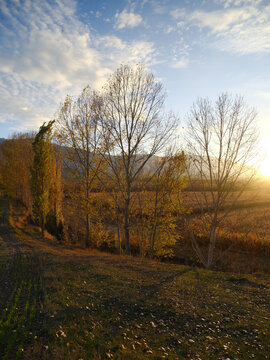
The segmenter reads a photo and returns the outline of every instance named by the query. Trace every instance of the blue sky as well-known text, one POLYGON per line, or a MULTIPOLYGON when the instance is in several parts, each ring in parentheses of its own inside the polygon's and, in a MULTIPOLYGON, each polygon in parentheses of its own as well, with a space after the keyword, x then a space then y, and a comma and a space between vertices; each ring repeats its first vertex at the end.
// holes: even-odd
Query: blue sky
POLYGON ((163 83, 167 93, 166 107, 181 115, 183 127, 185 115, 194 101, 199 97, 207 97, 214 98, 223 91, 243 95, 249 105, 254 106, 258 112, 258 121, 265 147, 270 143, 270 2, 261 0, 214 0, 210 1, 188 0, 95 1, 91 0, 78 1, 72 0, 0 0, 0 137, 6 137, 17 131, 36 129, 44 122, 52 118, 66 94, 76 95, 88 84, 93 88, 100 89, 108 75, 118 67, 120 63, 144 62, 163 83))

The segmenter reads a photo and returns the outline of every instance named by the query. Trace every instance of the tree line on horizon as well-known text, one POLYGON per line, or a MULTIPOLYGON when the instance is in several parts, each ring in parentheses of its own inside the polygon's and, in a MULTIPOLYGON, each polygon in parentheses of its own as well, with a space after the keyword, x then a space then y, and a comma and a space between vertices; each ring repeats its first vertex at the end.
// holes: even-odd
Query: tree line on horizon
POLYGON ((193 106, 189 114, 184 144, 178 142, 179 119, 173 114, 164 112, 165 93, 162 84, 142 65, 133 66, 123 65, 110 76, 100 93, 87 86, 78 97, 67 96, 53 120, 42 125, 37 133, 17 134, 1 144, 0 164, 1 182, 8 196, 24 204, 33 220, 41 226, 43 238, 45 228, 63 242, 83 243, 85 247, 96 247, 123 252, 123 247, 127 255, 135 250, 144 256, 165 258, 173 256, 173 246, 181 236, 178 227, 179 221, 184 221, 189 230, 192 246, 200 261, 207 268, 211 268, 220 224, 235 204, 254 176, 252 161, 257 159, 256 146, 258 139, 255 111, 247 106, 241 97, 233 97, 227 94, 221 94, 213 105, 208 99, 199 99, 193 106), (210 234, 207 251, 201 249, 190 226, 191 210, 184 208, 182 192, 187 184, 196 193, 199 182, 201 195, 196 198, 201 211, 200 215, 201 225, 210 234), (233 191, 235 195, 230 207, 224 214, 220 211, 233 191))

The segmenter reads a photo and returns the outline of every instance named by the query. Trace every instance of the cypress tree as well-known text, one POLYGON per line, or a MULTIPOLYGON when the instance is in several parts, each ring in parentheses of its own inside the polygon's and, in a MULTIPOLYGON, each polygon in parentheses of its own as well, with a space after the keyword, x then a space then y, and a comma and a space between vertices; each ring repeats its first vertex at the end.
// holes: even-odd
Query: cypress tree
POLYGON ((33 165, 31 169, 31 189, 33 201, 33 213, 35 221, 41 226, 42 232, 42 237, 44 240, 44 232, 46 220, 46 217, 49 211, 50 192, 51 182, 51 148, 52 128, 54 121, 49 121, 47 126, 45 122, 41 127, 32 145, 33 146, 34 156, 33 165))

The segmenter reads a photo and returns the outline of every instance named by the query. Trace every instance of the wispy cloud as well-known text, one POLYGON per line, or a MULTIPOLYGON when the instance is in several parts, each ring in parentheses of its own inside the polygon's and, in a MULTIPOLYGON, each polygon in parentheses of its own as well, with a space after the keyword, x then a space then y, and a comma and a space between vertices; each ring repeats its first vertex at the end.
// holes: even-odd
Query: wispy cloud
POLYGON ((217 4, 220 4, 224 6, 224 8, 227 8, 231 6, 241 6, 252 5, 256 5, 256 6, 260 4, 264 0, 215 0, 216 5, 217 4))
POLYGON ((133 12, 129 12, 125 9, 120 13, 117 12, 115 15, 115 27, 116 29, 133 28, 141 24, 142 20, 142 16, 133 12))
POLYGON ((264 99, 270 100, 270 91, 257 91, 256 96, 260 97, 264 99))
POLYGON ((171 67, 174 68, 178 69, 187 67, 189 62, 188 58, 183 58, 179 60, 172 63, 171 67))
MULTIPOLYGON (((95 88, 99 88, 110 73, 122 62, 148 62, 153 61, 156 52, 153 43, 145 41, 135 41, 126 42, 116 36, 102 36, 93 31, 90 26, 86 25, 79 20, 76 14, 76 3, 72 0, 57 0, 50 2, 31 0, 15 1, 1 0, 0 5, 0 14, 3 20, 0 24, 0 93, 1 121, 10 120, 28 127, 35 126, 52 116, 58 105, 67 93, 76 94, 87 84, 95 88)), ((139 20, 135 17, 134 27, 139 20)))
POLYGON ((199 28, 202 30, 209 31, 214 38, 211 39, 211 44, 223 50, 241 53, 270 52, 270 5, 263 5, 261 1, 237 0, 219 0, 218 3, 222 5, 222 8, 215 10, 202 10, 188 11, 185 9, 174 9, 171 13, 172 18, 177 21, 180 26, 184 27, 191 26, 199 28))

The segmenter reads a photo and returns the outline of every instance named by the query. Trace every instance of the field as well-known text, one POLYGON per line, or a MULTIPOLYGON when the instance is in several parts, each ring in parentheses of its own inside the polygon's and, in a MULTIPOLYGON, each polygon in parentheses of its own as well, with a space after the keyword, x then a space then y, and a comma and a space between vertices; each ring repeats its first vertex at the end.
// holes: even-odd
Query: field
MULTIPOLYGON (((242 272, 248 273, 259 272, 270 273, 270 183, 258 183, 258 190, 253 189, 244 192, 237 203, 224 219, 219 228, 215 253, 216 261, 214 267, 220 269, 227 271, 242 272)), ((207 247, 209 240, 209 234, 204 229, 200 220, 200 210, 196 204, 195 195, 190 192, 183 192, 186 207, 192 207, 191 223, 198 242, 204 251, 207 251, 207 247)), ((176 245, 176 257, 182 261, 186 258, 191 263, 199 265, 198 259, 196 259, 190 246, 189 236, 184 226, 181 229, 184 238, 176 245)), ((221 217, 233 201, 233 193, 221 211, 220 215, 221 217)), ((202 197, 202 193, 197 192, 196 197, 202 197)))
POLYGON ((270 359, 269 331, 270 327, 270 276, 261 274, 245 275, 209 271, 182 265, 164 263, 101 253, 72 247, 63 247, 49 237, 42 242, 38 228, 23 223, 14 209, 10 214, 7 202, 1 201, 0 228, 1 243, 0 252, 0 308, 1 312, 0 325, 0 357, 4 359, 185 359, 270 359), (8 225, 8 217, 13 226, 8 225))
MULTIPOLYGON (((270 273, 270 182, 261 182, 253 186, 250 190, 243 192, 236 205, 220 225, 217 243, 215 250, 215 256, 214 269, 226 271, 251 273, 256 272, 270 273)), ((209 234, 204 230, 199 218, 201 210, 198 206, 196 198, 202 199, 204 195, 200 192, 183 191, 182 195, 183 199, 183 212, 189 212, 187 216, 203 252, 207 253, 207 247, 209 239, 209 234)), ((178 218, 178 226, 177 231, 181 236, 180 240, 174 246, 174 255, 173 262, 197 266, 201 265, 191 245, 189 232, 184 218, 180 214, 178 218)), ((142 229, 139 199, 143 198, 146 204, 149 198, 153 197, 153 193, 149 191, 144 193, 139 193, 133 194, 131 229, 131 246, 133 253, 138 254, 140 246, 139 243, 138 229, 142 229)), ((116 233, 115 219, 112 219, 113 207, 111 199, 103 193, 93 193, 94 204, 98 202, 102 204, 103 225, 108 231, 112 243, 114 242, 113 231, 116 233)), ((74 243, 80 234, 82 244, 84 240, 84 219, 80 218, 79 211, 76 215, 72 212, 70 218, 66 218, 69 223, 74 229, 74 243)), ((232 203, 235 193, 231 194, 220 213, 222 215, 232 203)), ((124 235, 122 232, 122 243, 124 247, 124 235)), ((69 207, 72 208, 73 203, 70 199, 69 207)), ((210 199, 211 195, 209 191, 206 198, 210 199)))

